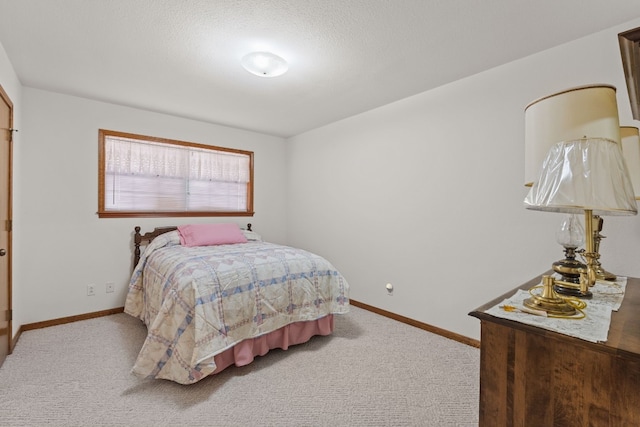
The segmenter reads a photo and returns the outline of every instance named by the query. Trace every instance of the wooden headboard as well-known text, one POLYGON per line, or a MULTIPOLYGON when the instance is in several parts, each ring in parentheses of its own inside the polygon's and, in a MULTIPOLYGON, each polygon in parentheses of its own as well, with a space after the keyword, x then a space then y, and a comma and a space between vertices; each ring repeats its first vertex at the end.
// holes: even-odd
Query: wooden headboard
MULTIPOLYGON (((157 237, 165 233, 176 230, 177 226, 156 227, 153 231, 142 234, 140 233, 141 227, 137 226, 133 229, 135 230, 134 241, 134 259, 133 268, 135 268, 139 262, 141 253, 140 246, 143 245, 147 245, 157 237)), ((252 224, 248 223, 246 228, 248 231, 252 231, 252 224)))

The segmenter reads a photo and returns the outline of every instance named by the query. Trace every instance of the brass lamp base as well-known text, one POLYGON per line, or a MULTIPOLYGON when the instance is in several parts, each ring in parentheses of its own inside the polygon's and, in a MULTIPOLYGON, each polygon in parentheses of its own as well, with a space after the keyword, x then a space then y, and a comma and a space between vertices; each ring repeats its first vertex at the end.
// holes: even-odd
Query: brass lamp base
POLYGON ((592 292, 588 290, 583 291, 580 289, 580 285, 576 285, 572 283, 565 282, 559 281, 555 281, 553 288, 558 294, 570 296, 583 299, 591 299, 593 296, 592 292))
POLYGON ((593 222, 595 222, 595 228, 593 234, 593 247, 595 254, 594 267, 596 278, 597 280, 614 281, 618 278, 615 274, 606 271, 602 266, 599 260, 599 251, 601 240, 606 237, 600 234, 603 227, 603 218, 598 215, 593 215, 592 218, 593 222))
POLYGON ((595 266, 596 278, 599 280, 612 281, 614 281, 618 278, 615 274, 608 272, 605 270, 599 265, 595 266))
POLYGON ((535 295, 522 301, 524 306, 535 310, 541 310, 546 312, 550 315, 565 316, 571 316, 577 313, 576 308, 559 296, 554 290, 554 279, 550 276, 546 275, 542 277, 543 283, 543 290, 541 295, 535 295))
POLYGON ((562 277, 562 281, 573 283, 579 286, 580 280, 581 272, 586 269, 586 265, 580 262, 575 259, 565 258, 567 259, 560 260, 553 263, 552 266, 553 271, 557 273, 562 277))

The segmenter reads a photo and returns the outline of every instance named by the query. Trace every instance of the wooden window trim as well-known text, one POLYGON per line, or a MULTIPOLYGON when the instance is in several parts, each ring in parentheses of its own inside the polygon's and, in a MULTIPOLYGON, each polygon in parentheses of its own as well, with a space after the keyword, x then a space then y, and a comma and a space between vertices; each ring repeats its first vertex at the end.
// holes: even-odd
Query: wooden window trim
POLYGON ((220 217, 224 216, 245 217, 254 215, 253 204, 254 158, 254 153, 249 151, 169 139, 129 133, 102 129, 99 129, 98 172, 98 209, 97 213, 99 218, 133 218, 156 217, 220 217), (105 150, 105 136, 121 137, 175 145, 186 147, 190 147, 228 152, 246 155, 249 157, 249 181, 247 184, 247 210, 239 212, 237 211, 113 211, 105 209, 105 163, 106 159, 105 150))

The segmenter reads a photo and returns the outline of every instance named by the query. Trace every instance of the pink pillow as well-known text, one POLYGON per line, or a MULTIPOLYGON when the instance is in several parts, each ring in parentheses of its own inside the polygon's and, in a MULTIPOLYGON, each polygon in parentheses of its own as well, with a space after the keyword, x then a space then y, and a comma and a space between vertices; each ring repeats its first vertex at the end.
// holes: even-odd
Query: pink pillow
POLYGON ((182 225, 177 227, 180 237, 180 241, 183 246, 201 246, 243 243, 248 241, 237 224, 231 223, 218 223, 216 224, 200 224, 182 225))

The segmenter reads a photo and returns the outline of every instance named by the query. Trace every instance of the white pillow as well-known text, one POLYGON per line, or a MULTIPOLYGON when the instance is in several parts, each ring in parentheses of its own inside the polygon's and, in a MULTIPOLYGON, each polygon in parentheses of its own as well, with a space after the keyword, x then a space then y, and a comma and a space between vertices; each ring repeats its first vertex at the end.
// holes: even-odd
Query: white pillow
POLYGON ((262 241, 262 237, 258 234, 252 231, 246 230, 243 229, 242 231, 244 235, 248 241, 257 241, 261 242, 262 241))

